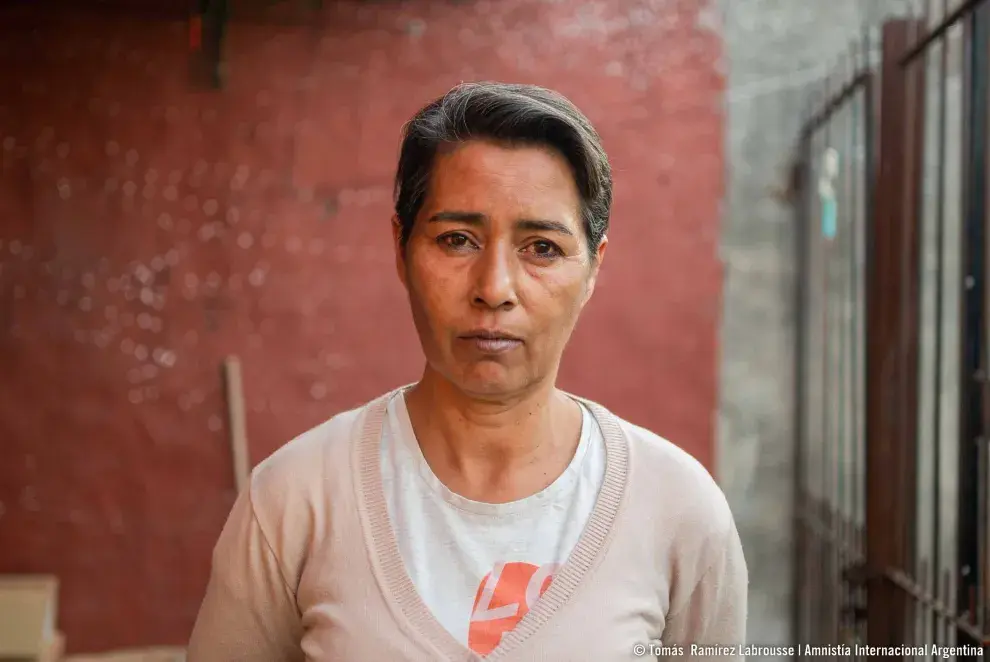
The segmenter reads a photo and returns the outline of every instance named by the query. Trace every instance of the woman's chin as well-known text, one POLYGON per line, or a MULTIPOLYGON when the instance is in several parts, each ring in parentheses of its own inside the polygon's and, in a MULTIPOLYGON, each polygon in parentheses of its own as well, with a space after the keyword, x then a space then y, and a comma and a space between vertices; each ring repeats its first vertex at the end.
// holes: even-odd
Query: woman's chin
POLYGON ((482 396, 496 396, 514 393, 526 388, 528 380, 516 370, 509 369, 502 365, 492 362, 482 362, 458 371, 457 386, 466 393, 482 396))

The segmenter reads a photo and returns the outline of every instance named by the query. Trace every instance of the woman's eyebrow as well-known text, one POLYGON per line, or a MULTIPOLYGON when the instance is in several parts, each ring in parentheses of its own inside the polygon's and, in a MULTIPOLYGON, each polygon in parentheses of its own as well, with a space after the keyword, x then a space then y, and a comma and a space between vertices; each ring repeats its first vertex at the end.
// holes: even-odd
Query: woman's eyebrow
MULTIPOLYGON (((441 211, 429 217, 428 222, 455 221, 475 225, 481 225, 490 221, 485 214, 478 212, 456 211, 441 211)), ((516 228, 534 231, 547 231, 560 233, 572 237, 574 233, 566 224, 556 221, 541 219, 521 219, 516 222, 516 228)))

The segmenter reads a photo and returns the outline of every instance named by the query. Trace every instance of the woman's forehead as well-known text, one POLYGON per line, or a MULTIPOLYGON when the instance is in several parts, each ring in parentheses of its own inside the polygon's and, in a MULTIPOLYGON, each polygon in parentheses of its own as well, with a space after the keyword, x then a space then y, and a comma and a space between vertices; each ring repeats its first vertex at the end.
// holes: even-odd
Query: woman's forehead
POLYGON ((567 223, 576 223, 579 217, 580 199, 569 165, 563 157, 551 150, 537 147, 508 147, 479 142, 469 142, 457 149, 439 155, 433 169, 430 189, 423 212, 431 216, 437 212, 448 211, 483 214, 493 220, 528 218, 540 218, 567 223))

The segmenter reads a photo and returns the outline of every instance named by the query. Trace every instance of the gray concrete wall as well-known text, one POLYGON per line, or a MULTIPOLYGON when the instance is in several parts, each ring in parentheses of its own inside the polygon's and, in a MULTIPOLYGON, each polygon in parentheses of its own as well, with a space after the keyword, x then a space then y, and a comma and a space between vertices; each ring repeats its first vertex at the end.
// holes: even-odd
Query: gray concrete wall
POLYGON ((722 254, 725 265, 717 471, 735 514, 746 551, 751 577, 749 643, 760 645, 798 644, 792 626, 794 419, 793 379, 795 332, 795 243, 793 210, 776 194, 785 188, 787 171, 810 93, 865 25, 880 25, 885 16, 905 12, 907 0, 720 0, 728 82, 726 102, 728 185, 723 213, 722 254))

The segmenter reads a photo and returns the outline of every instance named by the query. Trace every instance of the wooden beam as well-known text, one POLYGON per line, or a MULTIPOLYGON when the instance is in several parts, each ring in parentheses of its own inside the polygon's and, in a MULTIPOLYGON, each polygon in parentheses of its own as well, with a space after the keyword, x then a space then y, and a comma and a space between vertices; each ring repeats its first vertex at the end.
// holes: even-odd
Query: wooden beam
POLYGON ((239 359, 235 356, 230 356, 224 360, 223 367, 228 415, 228 423, 233 463, 235 485, 239 494, 247 486, 250 476, 250 465, 249 450, 246 429, 246 417, 241 366, 239 359))

